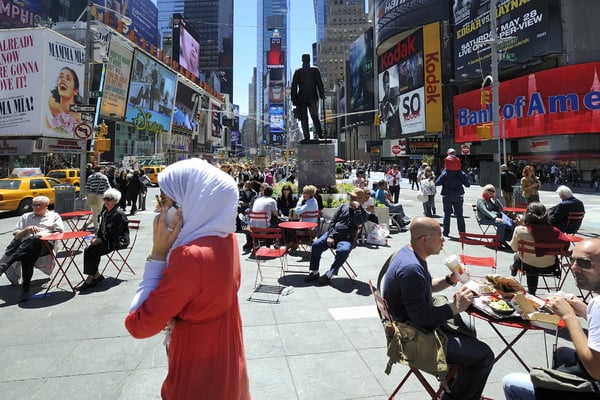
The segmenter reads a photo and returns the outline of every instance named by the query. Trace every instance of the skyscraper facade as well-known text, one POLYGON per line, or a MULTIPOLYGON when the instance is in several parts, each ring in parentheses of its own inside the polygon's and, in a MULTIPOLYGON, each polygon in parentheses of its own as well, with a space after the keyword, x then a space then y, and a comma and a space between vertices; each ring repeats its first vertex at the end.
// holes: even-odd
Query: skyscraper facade
POLYGON ((157 4, 159 11, 159 28, 164 32, 170 29, 170 20, 173 13, 183 14, 187 23, 192 25, 195 31, 199 34, 200 54, 199 68, 203 78, 209 85, 219 92, 229 94, 230 99, 233 99, 233 19, 234 15, 233 0, 158 0, 157 4))
POLYGON ((258 0, 257 23, 258 27, 257 34, 257 63, 256 96, 257 140, 260 145, 282 145, 286 137, 287 122, 285 117, 287 114, 286 110, 290 105, 286 103, 285 89, 288 85, 287 83, 288 69, 290 65, 289 54, 289 0, 258 0))

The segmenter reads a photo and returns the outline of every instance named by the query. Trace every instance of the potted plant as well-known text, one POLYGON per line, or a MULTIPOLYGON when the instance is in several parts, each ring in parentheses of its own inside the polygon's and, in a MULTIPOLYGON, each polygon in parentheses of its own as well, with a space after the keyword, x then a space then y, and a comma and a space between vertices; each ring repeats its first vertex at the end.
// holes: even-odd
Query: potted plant
POLYGON ((339 163, 336 167, 336 179, 343 179, 345 170, 344 166, 340 164, 339 163))

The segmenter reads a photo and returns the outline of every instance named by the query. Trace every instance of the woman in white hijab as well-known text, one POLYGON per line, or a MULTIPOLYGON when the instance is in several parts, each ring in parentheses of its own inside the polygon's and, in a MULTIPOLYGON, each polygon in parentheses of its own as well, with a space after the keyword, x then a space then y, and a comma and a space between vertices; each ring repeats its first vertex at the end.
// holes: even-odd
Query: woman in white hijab
POLYGON ((162 212, 154 219, 153 248, 146 264, 144 275, 125 321, 126 328, 135 338, 145 338, 155 335, 166 327, 170 333, 168 349, 168 374, 163 384, 161 394, 163 399, 195 399, 200 397, 214 399, 250 399, 249 387, 243 343, 241 321, 237 295, 241 277, 238 244, 234 233, 238 199, 238 188, 233 178, 202 160, 192 159, 178 162, 166 168, 158 176, 162 200, 162 212), (176 213, 169 212, 170 207, 179 207, 176 213))

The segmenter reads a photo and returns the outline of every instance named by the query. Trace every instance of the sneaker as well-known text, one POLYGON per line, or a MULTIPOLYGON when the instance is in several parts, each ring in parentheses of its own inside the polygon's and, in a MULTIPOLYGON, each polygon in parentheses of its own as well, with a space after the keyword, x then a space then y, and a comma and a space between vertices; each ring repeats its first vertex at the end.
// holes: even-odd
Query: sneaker
POLYGON ((318 278, 318 285, 321 286, 325 286, 330 284, 331 278, 326 274, 325 274, 318 278))
POLYGON ((314 273, 311 272, 309 275, 304 278, 304 281, 307 282, 311 282, 315 280, 319 279, 319 274, 318 272, 314 273))

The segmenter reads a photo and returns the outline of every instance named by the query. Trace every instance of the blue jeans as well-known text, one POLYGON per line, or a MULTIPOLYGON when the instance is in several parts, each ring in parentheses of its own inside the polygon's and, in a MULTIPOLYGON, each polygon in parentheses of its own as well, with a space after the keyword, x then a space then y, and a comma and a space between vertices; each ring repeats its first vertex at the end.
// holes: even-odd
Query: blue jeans
MULTIPOLYGON (((326 231, 323 235, 313 242, 311 251, 310 264, 309 269, 312 271, 319 271, 319 265, 322 253, 328 249, 327 244, 328 233, 326 231)), ((341 241, 336 244, 336 255, 334 261, 331 266, 330 271, 335 275, 337 275, 339 269, 347 259, 352 249, 352 245, 350 241, 341 241)))
POLYGON ((484 389, 489 375, 493 367, 494 361, 494 354, 488 345, 473 337, 447 332, 445 332, 448 340, 447 345, 447 364, 460 364, 460 368, 456 376, 450 385, 451 393, 445 393, 441 400, 479 400, 484 389))
POLYGON ((507 216, 506 214, 502 213, 502 222, 485 217, 480 220, 480 225, 494 225, 497 230, 496 232, 499 236, 501 242, 508 241, 512 238, 512 233, 514 230, 514 221, 507 216))
POLYGON ((423 208, 425 216, 429 217, 433 217, 433 209, 435 208, 435 204, 434 200, 435 198, 435 194, 433 195, 428 195, 428 199, 427 201, 423 203, 423 208))
POLYGON ((460 232, 465 232, 466 230, 463 212, 463 203, 464 201, 462 196, 443 196, 443 207, 444 211, 443 228, 443 236, 449 236, 451 214, 453 213, 456 217, 458 230, 460 232))

